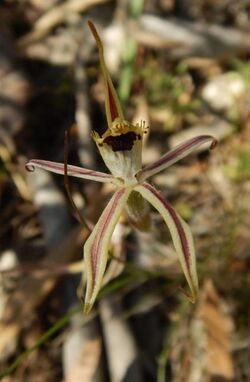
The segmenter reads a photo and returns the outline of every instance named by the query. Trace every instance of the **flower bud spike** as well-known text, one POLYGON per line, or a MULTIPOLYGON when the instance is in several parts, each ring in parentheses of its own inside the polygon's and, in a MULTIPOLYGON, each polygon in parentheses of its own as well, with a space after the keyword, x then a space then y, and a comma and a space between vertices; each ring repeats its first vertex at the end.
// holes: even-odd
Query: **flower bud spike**
POLYGON ((123 114, 120 103, 113 84, 110 76, 107 69, 104 56, 104 51, 102 42, 94 24, 90 21, 88 21, 89 27, 96 41, 97 46, 99 51, 99 56, 102 72, 104 77, 105 97, 105 106, 107 119, 109 128, 111 128, 113 122, 117 119, 122 120, 124 119, 123 114))

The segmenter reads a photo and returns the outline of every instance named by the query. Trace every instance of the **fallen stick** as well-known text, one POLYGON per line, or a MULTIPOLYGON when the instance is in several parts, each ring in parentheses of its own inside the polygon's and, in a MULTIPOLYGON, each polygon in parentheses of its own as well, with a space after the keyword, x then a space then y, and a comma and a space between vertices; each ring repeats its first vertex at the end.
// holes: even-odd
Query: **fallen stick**
POLYGON ((164 19, 151 15, 143 15, 139 17, 138 22, 131 23, 130 31, 138 42, 152 47, 161 48, 169 47, 169 53, 171 57, 176 58, 190 56, 219 57, 231 55, 237 53, 250 52, 250 42, 248 33, 232 28, 227 28, 219 25, 185 21, 178 18, 164 19))
POLYGON ((95 5, 106 2, 108 0, 69 0, 65 2, 56 6, 49 10, 36 21, 32 30, 24 36, 19 39, 17 43, 18 48, 22 49, 26 47, 32 43, 48 35, 52 29, 69 17, 69 14, 74 13, 80 13, 85 11, 89 8, 95 5))

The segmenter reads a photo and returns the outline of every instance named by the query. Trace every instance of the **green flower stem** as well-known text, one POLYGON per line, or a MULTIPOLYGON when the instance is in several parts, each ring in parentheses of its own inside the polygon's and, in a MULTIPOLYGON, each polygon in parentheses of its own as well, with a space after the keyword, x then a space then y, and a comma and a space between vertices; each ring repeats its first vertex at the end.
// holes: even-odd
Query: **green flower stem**
POLYGON ((136 41, 132 38, 128 38, 126 42, 124 47, 124 51, 122 60, 122 64, 119 83, 118 90, 119 97, 122 104, 126 104, 129 98, 131 90, 133 79, 133 75, 134 63, 137 51, 137 45, 136 41))
MULTIPOLYGON (((131 37, 129 37, 126 42, 123 53, 122 60, 122 64, 118 89, 118 94, 121 102, 125 105, 128 100, 130 95, 133 79, 134 62, 136 57, 137 51, 138 46, 135 40, 131 37)), ((139 17, 143 10, 144 4, 144 0, 130 0, 128 6, 128 13, 129 19, 135 19, 139 17)))

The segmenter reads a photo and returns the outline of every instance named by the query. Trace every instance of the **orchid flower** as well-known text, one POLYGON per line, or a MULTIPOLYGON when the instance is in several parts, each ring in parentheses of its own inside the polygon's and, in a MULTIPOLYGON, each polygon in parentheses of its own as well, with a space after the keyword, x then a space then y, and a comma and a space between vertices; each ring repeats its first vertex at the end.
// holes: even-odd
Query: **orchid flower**
MULTIPOLYGON (((144 200, 148 202, 159 212, 169 229, 178 258, 191 292, 192 299, 195 300, 198 289, 198 282, 193 238, 189 227, 159 191, 147 182, 147 179, 172 165, 196 149, 202 144, 209 142, 212 149, 216 143, 215 139, 209 135, 201 135, 190 139, 168 152, 155 162, 143 168, 142 163, 142 145, 143 135, 148 132, 144 122, 134 125, 124 119, 123 112, 105 62, 103 45, 99 35, 93 23, 89 21, 89 26, 98 47, 102 73, 104 78, 105 100, 105 105, 108 127, 104 134, 100 136, 96 131, 92 135, 98 149, 110 173, 104 173, 67 164, 67 175, 100 182, 114 184, 117 189, 101 215, 96 225, 85 243, 83 251, 86 275, 85 313, 89 312, 95 301, 101 287, 108 259, 109 246, 112 234, 122 212, 126 206, 133 220, 139 223, 143 221, 145 215, 144 200)), ((32 158, 26 165, 28 170, 32 171, 38 167, 58 174, 65 175, 65 164, 32 158)))

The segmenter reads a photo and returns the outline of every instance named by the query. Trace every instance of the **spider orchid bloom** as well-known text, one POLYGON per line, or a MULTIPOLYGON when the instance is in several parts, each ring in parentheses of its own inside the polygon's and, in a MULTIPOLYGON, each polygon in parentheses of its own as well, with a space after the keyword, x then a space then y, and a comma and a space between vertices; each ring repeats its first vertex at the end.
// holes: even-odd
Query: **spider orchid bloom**
MULTIPOLYGON (((100 136, 97 132, 93 132, 93 138, 102 157, 111 174, 99 172, 67 164, 67 175, 105 183, 113 183, 117 189, 101 215, 96 225, 84 245, 84 260, 87 280, 84 312, 88 313, 92 307, 102 285, 103 278, 107 263, 110 240, 115 227, 125 207, 134 222, 138 223, 138 227, 142 226, 145 219, 145 211, 144 199, 150 203, 161 215, 169 229, 178 258, 191 292, 192 300, 196 298, 198 287, 194 246, 192 235, 189 227, 159 191, 145 181, 150 177, 165 169, 190 153, 202 144, 207 142, 211 143, 210 149, 214 147, 216 143, 215 139, 209 135, 201 135, 190 139, 168 152, 155 162, 142 169, 142 144, 143 134, 147 132, 144 123, 133 125, 125 120, 119 101, 110 76, 106 67, 102 42, 93 23, 89 22, 90 29, 96 41, 99 52, 101 67, 104 79, 105 91, 105 104, 108 127, 104 134, 100 136)), ((64 164, 36 159, 27 162, 27 169, 32 171, 37 167, 65 176, 64 164)))

